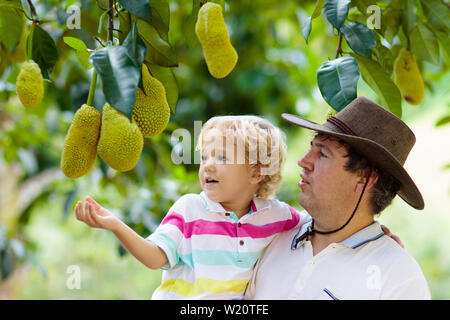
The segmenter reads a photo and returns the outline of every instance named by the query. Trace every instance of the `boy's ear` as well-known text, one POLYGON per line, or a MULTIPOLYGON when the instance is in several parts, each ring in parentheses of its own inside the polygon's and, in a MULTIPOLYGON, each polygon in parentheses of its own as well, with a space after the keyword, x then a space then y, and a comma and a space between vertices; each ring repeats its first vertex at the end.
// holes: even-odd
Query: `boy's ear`
POLYGON ((264 179, 264 177, 261 173, 261 169, 260 165, 254 165, 256 166, 251 166, 250 171, 250 183, 254 184, 258 184, 259 183, 264 179))

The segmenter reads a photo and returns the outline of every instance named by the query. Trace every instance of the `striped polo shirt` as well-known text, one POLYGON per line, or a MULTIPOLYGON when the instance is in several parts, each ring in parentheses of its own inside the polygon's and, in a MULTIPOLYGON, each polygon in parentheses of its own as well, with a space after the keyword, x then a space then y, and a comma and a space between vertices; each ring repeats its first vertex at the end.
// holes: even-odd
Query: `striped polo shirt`
POLYGON ((147 239, 155 244, 165 252, 168 262, 163 268, 162 283, 154 292, 152 299, 242 299, 245 290, 252 276, 253 267, 263 251, 277 234, 283 231, 292 229, 300 224, 300 215, 295 209, 280 201, 255 198, 251 201, 251 211, 239 219, 233 212, 226 211, 220 204, 210 200, 203 192, 199 194, 186 194, 176 201, 157 229, 147 239))

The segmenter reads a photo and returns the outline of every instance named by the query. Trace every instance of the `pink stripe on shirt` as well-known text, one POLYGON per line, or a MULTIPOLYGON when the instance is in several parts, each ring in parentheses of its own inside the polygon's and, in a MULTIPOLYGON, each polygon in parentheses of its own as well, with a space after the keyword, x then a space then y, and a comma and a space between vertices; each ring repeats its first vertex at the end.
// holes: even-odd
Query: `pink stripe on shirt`
POLYGON ((211 221, 200 219, 189 222, 185 222, 183 216, 173 211, 166 216, 161 223, 164 224, 171 224, 177 227, 181 232, 185 238, 189 238, 193 235, 212 234, 219 235, 223 235, 231 237, 241 237, 264 238, 283 231, 288 230, 296 226, 299 222, 300 216, 296 210, 290 207, 289 207, 292 217, 291 219, 279 221, 263 225, 255 225, 244 223, 238 223, 222 221, 211 221))

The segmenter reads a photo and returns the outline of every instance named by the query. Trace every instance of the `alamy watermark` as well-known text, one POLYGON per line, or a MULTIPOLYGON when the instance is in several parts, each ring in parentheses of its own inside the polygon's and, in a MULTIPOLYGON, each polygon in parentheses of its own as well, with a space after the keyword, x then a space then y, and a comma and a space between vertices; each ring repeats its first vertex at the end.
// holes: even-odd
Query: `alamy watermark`
POLYGON ((81 289, 81 268, 77 265, 71 265, 67 267, 66 272, 66 273, 70 275, 67 277, 66 284, 67 289, 71 290, 80 289, 81 289))
POLYGON ((367 27, 371 29, 381 29, 381 9, 379 6, 375 5, 370 5, 369 7, 368 5, 366 12, 367 14, 371 14, 367 19, 367 27))
POLYGON ((171 159, 174 164, 201 164, 202 153, 214 154, 215 157, 222 156, 226 156, 227 163, 240 164, 257 164, 261 165, 260 173, 263 175, 270 175, 276 173, 279 167, 280 147, 279 142, 270 137, 268 130, 266 134, 238 138, 233 129, 227 129, 224 131, 214 128, 209 129, 203 134, 201 144, 201 149, 192 156, 192 150, 196 149, 197 143, 193 147, 192 142, 198 141, 202 127, 202 121, 194 121, 194 140, 190 131, 184 128, 179 128, 173 131, 171 137, 172 146, 171 159))
POLYGON ((380 290, 381 288, 381 270, 379 266, 375 265, 369 265, 366 270, 366 273, 369 275, 366 282, 366 285, 369 290, 380 290))
POLYGON ((70 5, 66 10, 66 12, 68 16, 66 20, 66 22, 67 28, 71 30, 76 29, 81 29, 81 11, 80 6, 76 5, 70 5))

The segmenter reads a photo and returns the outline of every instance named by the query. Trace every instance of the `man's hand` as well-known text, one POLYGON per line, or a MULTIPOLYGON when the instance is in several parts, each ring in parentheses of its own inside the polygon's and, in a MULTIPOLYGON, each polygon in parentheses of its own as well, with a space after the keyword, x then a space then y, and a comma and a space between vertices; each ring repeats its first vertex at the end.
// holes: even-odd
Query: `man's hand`
POLYGON ((390 237, 394 240, 403 248, 405 248, 403 243, 402 242, 399 237, 391 233, 389 229, 386 226, 382 225, 381 226, 381 227, 386 235, 390 237))
POLYGON ((75 214, 77 219, 85 223, 89 226, 93 228, 99 228, 106 229, 112 231, 118 225, 119 219, 106 209, 98 204, 95 200, 88 196, 86 196, 85 201, 85 208, 83 211, 83 205, 81 201, 78 201, 75 207, 75 214))

